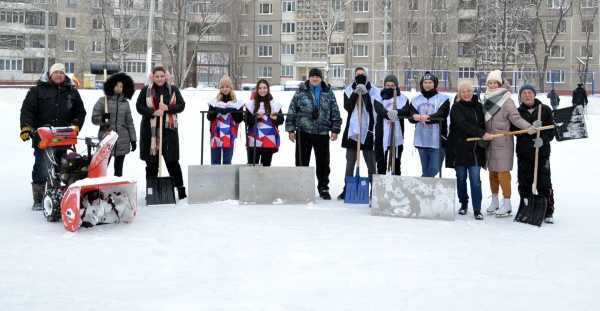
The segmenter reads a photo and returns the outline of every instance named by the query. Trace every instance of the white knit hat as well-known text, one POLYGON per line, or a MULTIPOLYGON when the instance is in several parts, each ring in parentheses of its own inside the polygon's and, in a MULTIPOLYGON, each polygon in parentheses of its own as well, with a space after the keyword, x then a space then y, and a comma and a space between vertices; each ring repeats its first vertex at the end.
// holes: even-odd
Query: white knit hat
POLYGON ((54 73, 59 71, 65 73, 66 69, 65 70, 65 65, 61 63, 55 63, 50 67, 49 74, 50 78, 54 73))
POLYGON ((502 73, 500 70, 494 70, 490 72, 487 77, 486 84, 490 82, 491 81, 495 81, 499 83, 501 85, 503 84, 502 73))

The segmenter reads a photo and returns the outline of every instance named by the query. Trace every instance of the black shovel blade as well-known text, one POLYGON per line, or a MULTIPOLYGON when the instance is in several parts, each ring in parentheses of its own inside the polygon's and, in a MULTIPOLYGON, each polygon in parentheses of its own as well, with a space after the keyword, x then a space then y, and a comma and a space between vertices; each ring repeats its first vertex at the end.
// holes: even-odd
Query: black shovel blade
POLYGON ((532 195, 525 198, 521 198, 519 209, 515 217, 515 221, 537 226, 540 227, 544 220, 546 214, 547 204, 547 200, 544 196, 538 195, 532 195))
POLYGON ((174 204, 176 203, 174 189, 173 181, 171 177, 151 177, 147 179, 146 192, 146 205, 157 205, 174 204))

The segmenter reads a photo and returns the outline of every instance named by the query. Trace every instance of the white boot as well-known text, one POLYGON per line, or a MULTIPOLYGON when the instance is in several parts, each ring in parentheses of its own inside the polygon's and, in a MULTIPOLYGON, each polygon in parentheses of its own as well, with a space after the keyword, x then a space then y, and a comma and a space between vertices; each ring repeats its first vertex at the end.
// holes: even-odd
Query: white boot
POLYGON ((508 217, 511 215, 512 209, 511 204, 511 200, 509 199, 504 199, 503 202, 503 206, 499 209, 496 212, 496 217, 508 217))
POLYGON ((499 208, 499 202, 498 195, 492 195, 492 199, 490 205, 487 209, 487 213, 490 214, 495 214, 496 212, 499 208))

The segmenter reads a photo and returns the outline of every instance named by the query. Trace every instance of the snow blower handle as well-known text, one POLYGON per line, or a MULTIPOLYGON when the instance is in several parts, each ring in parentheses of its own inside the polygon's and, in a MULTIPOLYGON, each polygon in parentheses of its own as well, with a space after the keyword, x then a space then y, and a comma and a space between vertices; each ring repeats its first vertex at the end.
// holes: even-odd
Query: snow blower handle
MULTIPOLYGON (((539 155, 539 146, 536 146, 535 149, 534 171, 534 178, 532 188, 532 192, 534 195, 538 195, 537 182, 538 184, 538 177, 539 155)), ((537 120, 541 122, 542 110, 542 105, 538 105, 538 116, 537 120)), ((537 129, 536 139, 539 139, 541 135, 541 129, 537 129)))

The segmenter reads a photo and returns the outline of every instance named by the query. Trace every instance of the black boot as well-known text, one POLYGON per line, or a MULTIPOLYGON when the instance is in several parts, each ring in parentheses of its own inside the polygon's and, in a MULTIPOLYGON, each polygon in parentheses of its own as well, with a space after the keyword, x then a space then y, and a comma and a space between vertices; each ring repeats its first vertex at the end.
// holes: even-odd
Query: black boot
POLYGON ((319 190, 319 194, 321 198, 321 199, 326 200, 331 200, 331 195, 330 195, 328 190, 326 189, 321 189, 323 190, 319 190))
POLYGON ((345 198, 345 190, 344 188, 343 192, 338 195, 337 199, 340 200, 344 200, 345 198))
POLYGON ((182 187, 177 187, 178 196, 179 200, 182 200, 186 198, 187 197, 185 187, 181 186, 182 187))
POLYGON ((33 184, 32 182, 32 189, 33 201, 32 210, 37 211, 42 210, 43 206, 42 202, 44 197, 45 191, 45 185, 41 184, 33 184))
POLYGON ((461 215, 465 215, 467 214, 468 204, 469 203, 461 203, 461 206, 458 212, 461 215))

